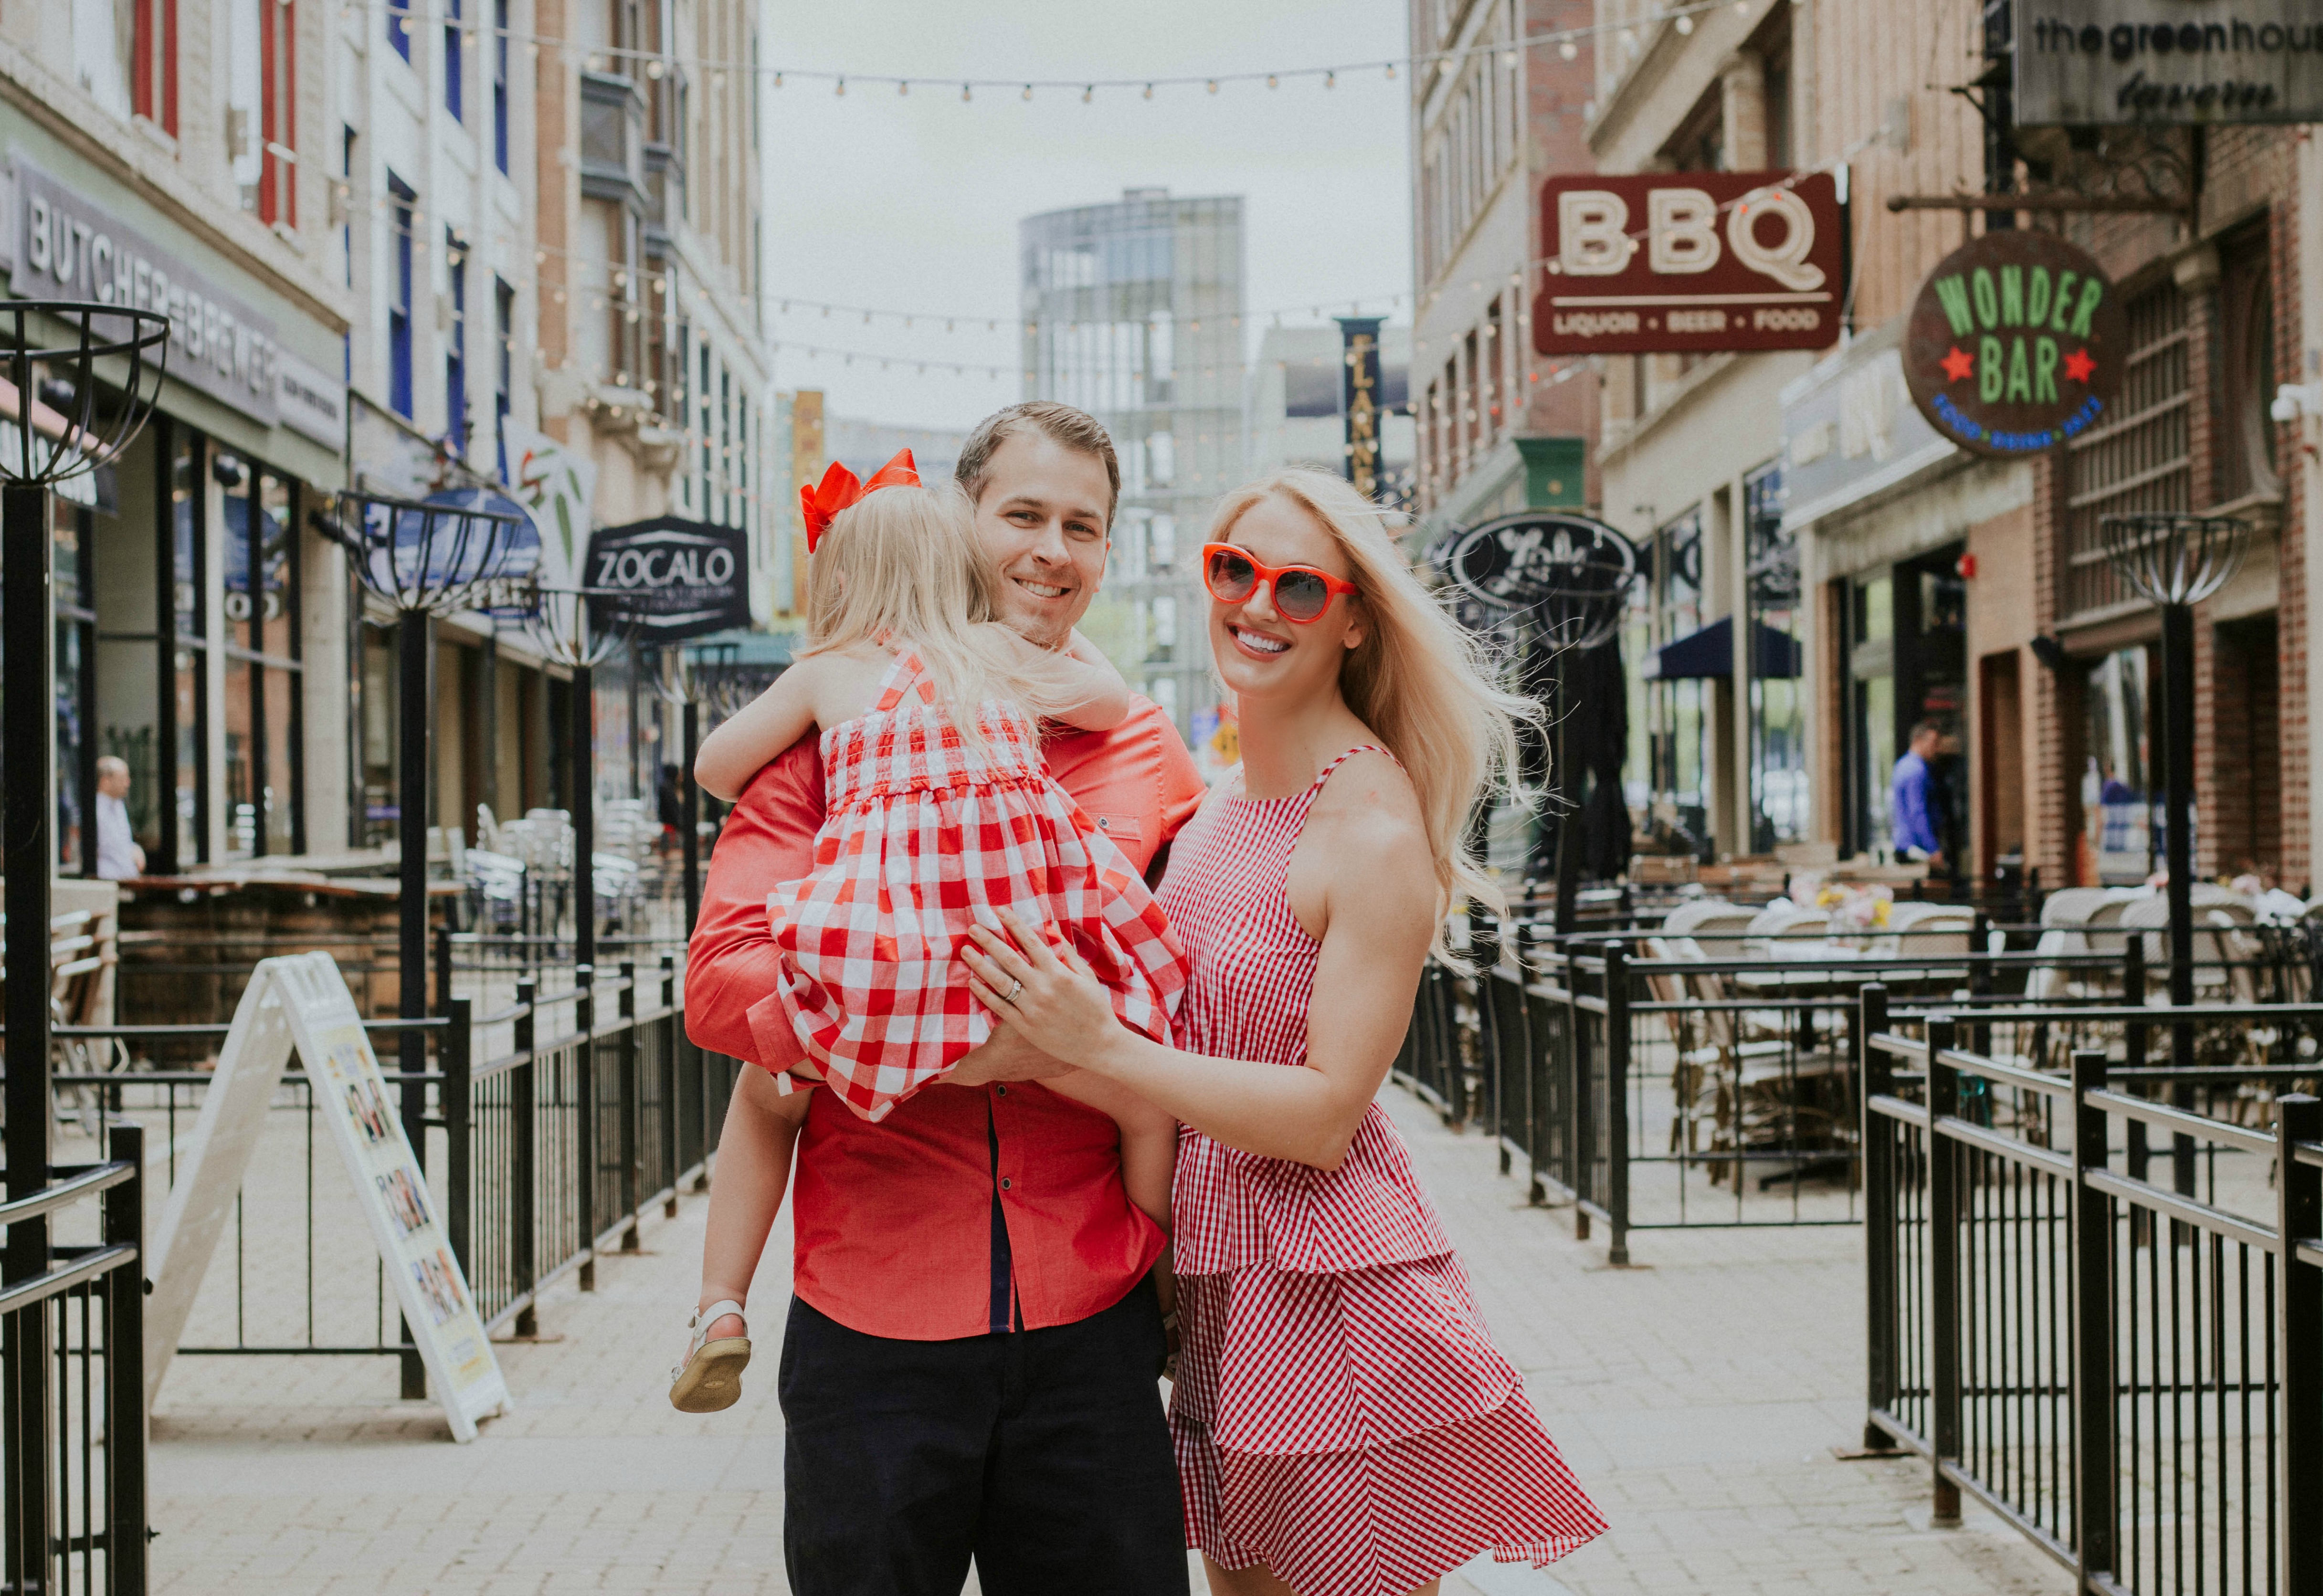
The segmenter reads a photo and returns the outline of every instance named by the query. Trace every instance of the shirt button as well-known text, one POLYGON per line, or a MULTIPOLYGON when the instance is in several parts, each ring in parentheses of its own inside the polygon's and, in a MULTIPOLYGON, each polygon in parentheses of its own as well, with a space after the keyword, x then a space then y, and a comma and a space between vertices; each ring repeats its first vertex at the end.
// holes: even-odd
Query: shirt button
POLYGON ((996 1088, 998 1095, 1005 1096, 1007 1095, 1008 1089, 1005 1085, 999 1085, 996 1088))
POLYGON ((1012 1189, 1013 1181, 1010 1178, 1003 1177, 998 1184, 1003 1190, 1012 1189))

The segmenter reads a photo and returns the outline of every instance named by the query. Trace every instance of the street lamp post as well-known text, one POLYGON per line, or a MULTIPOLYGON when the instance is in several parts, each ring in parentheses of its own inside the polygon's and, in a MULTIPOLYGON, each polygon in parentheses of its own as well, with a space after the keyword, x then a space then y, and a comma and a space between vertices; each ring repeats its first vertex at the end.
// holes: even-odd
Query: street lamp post
MULTIPOLYGON (((538 536, 526 518, 470 503, 418 502, 373 492, 349 491, 338 495, 336 534, 348 550, 363 585, 398 611, 399 730, 399 1018, 424 1019, 427 1005, 427 815, 435 707, 432 689, 435 619, 464 610, 507 610, 513 590, 528 601, 529 583, 540 555, 538 536)), ((409 1029, 399 1036, 399 1068, 407 1077, 406 1099, 416 1104, 414 1078, 426 1070, 425 1035, 409 1029)))
POLYGON ((1601 524, 1580 523, 1589 533, 1553 544, 1542 565, 1541 596, 1531 610, 1537 645, 1552 650, 1553 789, 1560 800, 1554 930, 1560 938, 1575 930, 1581 863, 1581 788, 1571 758, 1572 674, 1581 656, 1611 640, 1621 626, 1638 564, 1635 546, 1615 530, 1601 524))
MULTIPOLYGON (((2190 1006, 2194 999, 2192 923, 2190 899, 2194 720, 2194 606, 2217 592, 2238 571, 2248 546, 2252 526, 2236 518, 2172 512, 2151 512, 2102 517, 2098 528, 2109 564, 2131 588, 2161 610, 2168 917, 2171 940, 2170 996, 2172 1006, 2190 1006)), ((2173 1026, 2173 1063, 2181 1069, 2192 1066, 2193 1036, 2190 1025, 2173 1026)))
POLYGON ((664 702, 680 710, 682 762, 677 779, 685 937, 691 940, 700 903, 699 795, 693 774, 700 736, 698 685, 693 667, 681 647, 672 645, 661 648, 656 686, 664 702))
MULTIPOLYGON (((0 647, 1 731, 6 761, 5 807, 5 968, 6 1198, 15 1203, 37 1197, 48 1188, 52 1153, 50 943, 54 867, 52 536, 48 501, 52 486, 120 458, 148 418, 164 376, 170 321, 159 313, 89 303, 17 300, 0 307, 0 615, 6 638, 0 647), (119 399, 100 410, 100 381, 116 390, 119 399)), ((26 1316, 12 1315, 0 1357, 5 1362, 5 1450, 10 1468, 44 1481, 52 1441, 50 1350, 41 1338, 25 1336, 26 1316)), ((19 1575, 51 1567, 51 1504, 43 1487, 11 1493, 21 1516, 5 1525, 6 1566, 19 1575)), ((50 1261, 50 1220, 36 1215, 8 1225, 0 1279, 12 1285, 44 1274, 50 1261)))
POLYGON ((596 940, 593 863, 593 670, 629 641, 629 628, 615 627, 592 630, 590 600, 610 595, 601 590, 539 588, 538 604, 526 623, 544 657, 565 665, 571 673, 568 732, 571 815, 574 829, 576 984, 592 983, 596 940))

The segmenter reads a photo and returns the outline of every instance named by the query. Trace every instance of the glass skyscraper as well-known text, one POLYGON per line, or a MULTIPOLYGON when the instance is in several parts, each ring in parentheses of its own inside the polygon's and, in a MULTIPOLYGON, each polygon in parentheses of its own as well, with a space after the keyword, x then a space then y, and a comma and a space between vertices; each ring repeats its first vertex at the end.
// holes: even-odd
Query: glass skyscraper
POLYGON ((1217 497, 1243 478, 1244 256, 1241 197, 1172 198, 1165 189, 1127 189, 1119 202, 1051 211, 1020 224, 1025 396, 1069 402, 1093 414, 1110 432, 1119 455, 1123 481, 1107 579, 1083 629, 1113 657, 1129 681, 1171 714, 1191 738, 1220 696, 1210 668, 1198 559, 1217 497))

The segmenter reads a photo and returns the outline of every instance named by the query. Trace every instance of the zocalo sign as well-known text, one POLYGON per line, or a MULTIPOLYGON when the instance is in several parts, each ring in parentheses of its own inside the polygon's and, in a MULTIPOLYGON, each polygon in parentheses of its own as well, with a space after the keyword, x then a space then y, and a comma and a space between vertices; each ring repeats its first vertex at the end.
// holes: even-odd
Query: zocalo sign
POLYGON ((2323 121, 2323 0, 2017 0, 2014 26, 2015 120, 2025 124, 2303 123, 2323 121))
POLYGON ((598 530, 590 538, 583 584, 588 589, 592 628, 630 627, 642 643, 668 643, 749 624, 748 535, 741 529, 667 516, 598 530))
POLYGON ((1554 177, 1543 186, 1541 230, 1547 261, 1531 318, 1535 349, 1544 355, 1824 348, 1840 332, 1842 224, 1835 181, 1829 173, 1698 172, 1554 177))
POLYGON ((2126 316, 2113 287, 2094 258, 2052 234, 2025 229, 1985 234, 1946 257, 1921 288, 1905 329, 1903 370, 1914 403, 1939 434, 1963 448, 1989 457, 2017 457, 2054 449, 2104 421, 2122 376, 2126 344, 2126 316))

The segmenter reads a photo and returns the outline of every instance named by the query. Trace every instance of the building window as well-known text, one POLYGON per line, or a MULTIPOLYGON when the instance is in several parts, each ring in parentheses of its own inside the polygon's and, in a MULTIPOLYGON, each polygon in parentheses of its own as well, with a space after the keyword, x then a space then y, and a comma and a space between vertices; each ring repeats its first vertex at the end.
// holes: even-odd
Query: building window
POLYGON ((493 60, 493 104, 495 162, 497 169, 504 175, 510 172, 509 139, 510 100, 509 60, 510 0, 495 0, 495 33, 493 60))
POLYGON ((164 762, 170 771, 176 824, 163 830, 161 870, 173 874, 209 858, 207 625, 205 553, 207 546, 205 471, 207 451, 200 436, 171 427, 162 468, 170 507, 161 530, 171 628, 162 683, 161 739, 164 762))
POLYGON ((719 400, 718 407, 719 524, 730 526, 735 524, 731 497, 733 445, 732 373, 721 365, 719 373, 719 400))
POLYGON ((2099 533, 2100 519, 2107 515, 2191 509, 2188 325, 2183 297, 2174 282, 2166 281, 2127 302, 2128 343, 2115 420, 2073 441, 2067 449, 2065 540, 2061 617, 2068 618, 2131 601, 2135 596, 2108 564, 2099 533))
POLYGON ((445 10, 444 39, 445 60, 444 91, 445 109, 454 120, 464 120, 463 97, 464 78, 463 31, 464 0, 443 0, 445 10))
POLYGON ((499 477, 504 482, 511 482, 508 443, 509 422, 512 406, 515 309, 515 290, 510 284, 494 276, 495 399, 494 406, 496 464, 499 477))
POLYGON ((96 672, 97 637, 95 511, 51 495, 54 702, 54 756, 56 862, 60 872, 96 875, 96 764, 99 752, 92 721, 98 702, 96 672))
POLYGON ((2275 426, 2269 411, 2276 390, 2272 274, 2267 223, 2263 219, 2221 244, 2222 268, 2218 289, 2220 359, 2217 365, 2219 431, 2216 473, 2217 498, 2223 502, 2281 491, 2275 426))
POLYGON ((134 0, 132 24, 131 105, 133 114, 155 124, 161 131, 174 137, 178 132, 178 30, 177 0, 134 0))
POLYGON ((1799 655, 1798 636, 1803 628, 1799 562, 1795 537, 1781 530, 1786 500, 1781 466, 1776 463, 1744 478, 1748 593, 1750 613, 1748 691, 1750 719, 1752 828, 1751 852, 1768 852, 1775 845, 1804 839, 1811 825, 1805 740, 1804 682, 1774 673, 1776 665, 1790 666, 1799 655))
POLYGON ((409 23, 411 8, 410 0, 386 0, 386 25, 388 41, 398 55, 408 63, 411 61, 411 41, 409 23))
POLYGON ((465 247, 456 234, 447 229, 445 236, 448 285, 451 313, 445 355, 446 439, 454 453, 463 459, 468 454, 467 380, 465 366, 465 247))
POLYGON ((713 454, 715 444, 712 423, 712 353, 705 342, 700 348, 698 395, 696 423, 702 510, 706 519, 709 514, 716 472, 713 454))
POLYGON ((752 512, 750 465, 750 408, 746 393, 737 398, 737 411, 735 456, 731 470, 737 498, 737 526, 751 529, 755 525, 755 517, 752 512))
POLYGON ((229 858, 304 852, 298 491, 287 478, 230 454, 216 455, 214 473, 225 488, 225 691, 222 702, 225 743, 229 858))
POLYGON ((297 227, 296 184, 296 0, 254 0, 260 40, 261 135, 256 209, 262 223, 297 227))
POLYGON ((388 325, 389 353, 389 401, 391 411, 408 420, 413 417, 413 206, 417 194, 390 173, 389 185, 391 199, 391 256, 388 325))

